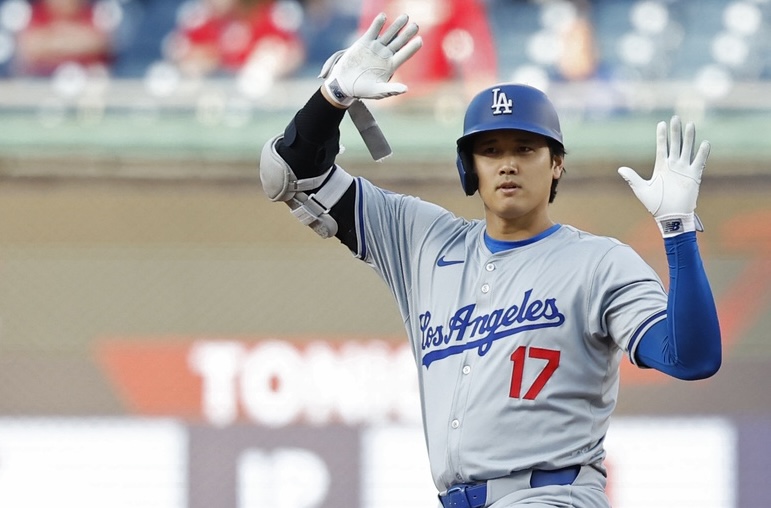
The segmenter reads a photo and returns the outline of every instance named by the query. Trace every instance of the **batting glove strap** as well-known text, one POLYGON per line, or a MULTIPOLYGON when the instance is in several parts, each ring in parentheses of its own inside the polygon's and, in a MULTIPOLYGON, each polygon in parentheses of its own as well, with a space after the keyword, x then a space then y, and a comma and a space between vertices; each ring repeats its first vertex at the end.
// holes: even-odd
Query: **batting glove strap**
POLYGON ((688 214, 670 214, 656 217, 656 221, 661 233, 664 238, 670 238, 688 232, 698 231, 701 232, 704 230, 700 218, 694 213, 688 214))
POLYGON ((349 91, 343 88, 337 76, 332 76, 332 70, 343 55, 346 50, 340 50, 327 59, 323 66, 319 78, 326 78, 323 85, 327 91, 329 96, 338 104, 346 108, 350 107, 353 103, 355 98, 349 91))

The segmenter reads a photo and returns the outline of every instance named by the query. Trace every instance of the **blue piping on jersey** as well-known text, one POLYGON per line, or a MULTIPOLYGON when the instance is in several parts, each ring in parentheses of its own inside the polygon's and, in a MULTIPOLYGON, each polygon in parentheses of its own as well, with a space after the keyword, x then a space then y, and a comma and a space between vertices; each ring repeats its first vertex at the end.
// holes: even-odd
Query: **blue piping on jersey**
POLYGON ((489 236, 485 230, 484 235, 484 241, 486 246, 492 253, 496 253, 525 246, 536 242, 556 232, 561 226, 561 224, 555 224, 544 231, 528 239, 516 241, 506 241, 494 239, 489 236))
POLYGON ((648 330, 654 321, 660 320, 666 318, 667 311, 665 309, 656 313, 643 322, 637 329, 630 340, 628 348, 630 352, 630 356, 632 357, 633 363, 637 363, 634 360, 634 353, 637 346, 637 342, 642 334, 648 330))
POLYGON ((360 178, 355 179, 357 188, 356 197, 357 203, 356 207, 357 215, 355 219, 357 230, 357 236, 359 243, 357 257, 362 260, 366 258, 367 253, 365 233, 363 223, 363 192, 360 178))

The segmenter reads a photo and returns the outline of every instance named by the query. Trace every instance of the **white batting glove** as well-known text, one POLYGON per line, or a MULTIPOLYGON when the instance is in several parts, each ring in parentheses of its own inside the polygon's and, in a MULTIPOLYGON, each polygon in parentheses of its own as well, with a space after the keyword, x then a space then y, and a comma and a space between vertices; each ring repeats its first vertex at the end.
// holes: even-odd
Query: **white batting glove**
POLYGON ((710 152, 710 145, 708 141, 702 141, 694 157, 695 127, 693 123, 687 123, 682 134, 680 117, 672 116, 668 139, 666 122, 660 122, 656 129, 657 143, 656 156, 652 178, 645 181, 630 167, 619 167, 618 172, 629 184, 637 197, 654 217, 664 238, 672 237, 686 232, 703 230, 701 223, 695 212, 701 178, 710 152))
POLYGON ((367 31, 347 49, 339 51, 330 57, 325 63, 319 77, 325 78, 324 86, 332 99, 342 106, 348 107, 357 99, 379 99, 404 93, 408 88, 402 83, 388 83, 397 68, 414 55, 422 45, 421 37, 417 36, 418 26, 414 22, 408 24, 409 18, 405 13, 401 15, 381 34, 387 16, 382 13, 376 17, 367 31))

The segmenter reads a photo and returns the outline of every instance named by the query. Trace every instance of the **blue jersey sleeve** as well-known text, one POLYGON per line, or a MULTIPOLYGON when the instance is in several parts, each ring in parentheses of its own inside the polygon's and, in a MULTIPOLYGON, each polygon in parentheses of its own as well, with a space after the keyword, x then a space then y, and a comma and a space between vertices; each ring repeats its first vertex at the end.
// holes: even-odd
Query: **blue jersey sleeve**
POLYGON ((715 303, 698 249, 695 232, 691 232, 665 239, 670 281, 667 308, 667 318, 652 326, 641 338, 636 350, 636 359, 639 365, 650 367, 680 379, 690 380, 703 379, 714 375, 718 370, 722 361, 721 336, 715 303))

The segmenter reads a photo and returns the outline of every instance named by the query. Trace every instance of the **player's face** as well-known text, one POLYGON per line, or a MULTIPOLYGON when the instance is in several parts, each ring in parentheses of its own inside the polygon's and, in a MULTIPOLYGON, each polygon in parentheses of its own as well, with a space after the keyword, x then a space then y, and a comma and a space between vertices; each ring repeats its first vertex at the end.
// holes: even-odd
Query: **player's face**
POLYGON ((472 150, 474 167, 479 179, 479 193, 484 204, 489 234, 494 234, 499 227, 502 238, 506 236, 515 239, 511 235, 524 237, 538 233, 552 225, 547 212, 550 191, 553 179, 561 177, 563 158, 552 156, 545 137, 537 134, 516 130, 497 130, 482 133, 474 138, 472 150))

